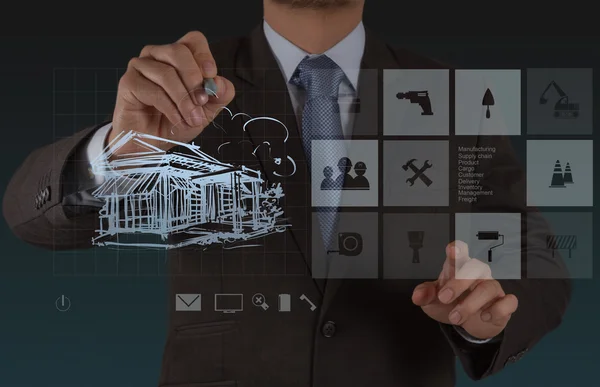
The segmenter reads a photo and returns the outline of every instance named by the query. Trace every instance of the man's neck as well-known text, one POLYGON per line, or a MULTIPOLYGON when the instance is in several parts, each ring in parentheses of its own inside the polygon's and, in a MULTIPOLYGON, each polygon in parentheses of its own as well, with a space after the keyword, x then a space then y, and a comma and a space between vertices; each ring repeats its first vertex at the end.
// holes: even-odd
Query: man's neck
POLYGON ((264 17, 267 23, 277 32, 298 47, 311 54, 320 54, 330 49, 346 37, 362 21, 363 4, 332 9, 299 9, 266 0, 264 4, 264 17))

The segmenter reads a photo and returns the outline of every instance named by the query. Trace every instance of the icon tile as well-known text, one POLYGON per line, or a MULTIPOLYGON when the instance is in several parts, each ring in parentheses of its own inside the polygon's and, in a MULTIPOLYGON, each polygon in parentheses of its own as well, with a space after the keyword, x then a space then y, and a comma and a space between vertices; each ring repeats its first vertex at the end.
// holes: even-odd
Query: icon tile
POLYGON ((384 71, 384 135, 440 136, 449 134, 449 70, 440 69, 420 70, 406 70, 390 69, 384 71))
POLYGON ((425 280, 437 278, 443 267, 445 259, 445 249, 450 240, 450 214, 384 214, 384 239, 383 272, 384 278, 395 279, 421 279, 425 280))
POLYGON ((527 133, 543 135, 581 135, 592 134, 593 130, 593 70, 584 68, 538 68, 527 70, 527 133))
POLYGON ((365 212, 338 212, 339 222, 337 237, 332 246, 324 248, 320 225, 317 211, 312 213, 312 272, 314 278, 378 279, 379 262, 378 221, 378 214, 365 212))
POLYGON ((447 141, 390 141, 384 141, 383 151, 384 169, 384 206, 447 206, 449 202, 449 145, 447 141))
POLYGON ((335 207, 378 206, 378 144, 377 140, 313 140, 311 148, 312 200, 312 207, 335 207))
POLYGON ((544 212, 527 214, 527 278, 551 278, 558 279, 562 278, 583 279, 593 278, 593 217, 591 212, 544 212))
MULTIPOLYGON (((521 243, 522 239, 521 226, 521 214, 517 213, 457 213, 455 217, 455 239, 467 243, 469 257, 477 259, 486 264, 491 268, 493 279, 521 279, 521 243)), ((456 278, 465 279, 473 279, 479 273, 464 272, 457 268, 456 278)))
POLYGON ((545 206, 554 207, 559 206, 566 207, 593 206, 593 140, 528 140, 527 145, 527 202, 529 206, 541 207, 545 206))
POLYGON ((455 131, 457 135, 521 135, 521 70, 456 70, 455 75, 455 131))

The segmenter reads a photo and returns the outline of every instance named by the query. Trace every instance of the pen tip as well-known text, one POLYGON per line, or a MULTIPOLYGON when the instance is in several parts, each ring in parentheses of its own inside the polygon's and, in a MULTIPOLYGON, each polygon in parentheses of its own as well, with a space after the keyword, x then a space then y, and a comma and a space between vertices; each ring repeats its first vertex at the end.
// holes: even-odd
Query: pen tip
POLYGON ((208 78, 204 80, 203 85, 206 92, 210 95, 217 96, 217 86, 215 81, 211 78, 208 78))

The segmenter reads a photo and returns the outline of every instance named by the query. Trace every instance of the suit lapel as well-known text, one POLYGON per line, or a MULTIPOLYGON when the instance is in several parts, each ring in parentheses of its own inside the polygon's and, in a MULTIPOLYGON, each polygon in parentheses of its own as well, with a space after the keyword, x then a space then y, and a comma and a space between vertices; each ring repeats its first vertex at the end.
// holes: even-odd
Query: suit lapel
MULTIPOLYGON (((296 244, 302 255, 312 276, 311 265, 311 235, 310 178, 297 120, 289 94, 286 81, 275 59, 267 41, 261 24, 249 35, 247 44, 241 44, 236 63, 236 75, 245 81, 236 87, 235 103, 239 112, 245 113, 254 118, 261 117, 268 117, 268 119, 256 120, 247 124, 244 135, 251 142, 257 158, 268 182, 282 185, 284 196, 281 204, 290 225, 289 232, 289 241, 296 244)), ((314 280, 320 289, 324 290, 322 281, 314 280)), ((245 116, 246 121, 252 120, 245 116)))

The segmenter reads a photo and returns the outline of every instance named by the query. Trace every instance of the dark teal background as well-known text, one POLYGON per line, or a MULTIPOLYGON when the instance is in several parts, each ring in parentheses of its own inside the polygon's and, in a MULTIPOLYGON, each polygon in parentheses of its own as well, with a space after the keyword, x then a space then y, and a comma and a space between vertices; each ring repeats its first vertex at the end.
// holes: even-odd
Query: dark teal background
MULTIPOLYGON (((119 265, 124 273, 130 273, 140 265, 146 276, 56 276, 53 263, 67 261, 77 254, 77 264, 90 268, 99 262, 116 264, 116 256, 111 252, 87 251, 54 253, 30 246, 15 238, 2 221, 0 232, 0 386, 21 387, 31 386, 64 387, 132 387, 156 385, 166 330, 166 278, 160 275, 162 258, 154 256, 146 260, 133 254, 119 257, 119 265), (54 300, 63 293, 70 297, 74 305, 68 313, 55 311, 54 300)), ((33 149, 72 133, 77 123, 53 129, 53 70, 58 67, 125 67, 130 57, 137 55, 143 45, 171 42, 190 29, 201 29, 212 39, 231 34, 243 34, 260 21, 261 9, 254 5, 247 5, 248 12, 237 10, 247 17, 235 24, 235 30, 225 33, 217 20, 199 25, 183 21, 175 27, 158 26, 142 28, 146 35, 132 36, 0 37, 3 58, 0 62, 0 127, 2 138, 0 157, 0 187, 5 187, 12 173, 33 149)), ((403 44, 458 67, 482 68, 575 67, 600 67, 599 37, 540 37, 530 38, 512 37, 404 36, 394 16, 382 9, 367 8, 365 22, 392 43, 403 44)), ((598 302, 600 283, 596 280, 575 280, 573 299, 561 327, 549 335, 519 362, 506 368, 502 373, 479 383, 480 386, 537 386, 554 387, 595 385, 597 377, 600 317, 598 302)), ((460 370, 458 386, 474 385, 460 370)), ((224 13, 227 4, 213 6, 216 14, 224 13)))

